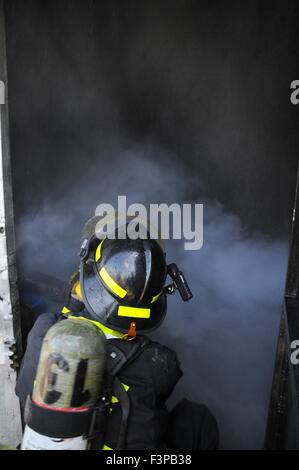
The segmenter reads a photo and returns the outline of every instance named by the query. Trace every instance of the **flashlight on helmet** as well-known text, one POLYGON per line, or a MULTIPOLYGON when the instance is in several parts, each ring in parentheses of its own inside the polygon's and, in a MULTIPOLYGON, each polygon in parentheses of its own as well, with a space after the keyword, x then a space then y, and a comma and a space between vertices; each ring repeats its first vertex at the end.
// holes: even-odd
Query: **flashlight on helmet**
POLYGON ((193 295, 183 274, 175 263, 173 263, 167 266, 167 272, 173 280, 173 284, 170 285, 166 287, 166 292, 170 294, 172 294, 176 288, 178 290, 180 294, 183 301, 189 301, 193 296, 193 295))

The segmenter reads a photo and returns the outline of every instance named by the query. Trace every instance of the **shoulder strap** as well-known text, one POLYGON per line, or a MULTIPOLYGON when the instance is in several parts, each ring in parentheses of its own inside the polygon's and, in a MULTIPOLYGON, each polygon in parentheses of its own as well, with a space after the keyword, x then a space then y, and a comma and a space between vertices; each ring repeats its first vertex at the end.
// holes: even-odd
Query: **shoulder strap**
POLYGON ((110 339, 108 343, 109 350, 107 359, 106 366, 107 373, 114 376, 122 369, 138 357, 149 342, 149 340, 145 337, 136 337, 133 342, 120 341, 119 339, 110 339))
POLYGON ((114 377, 113 388, 113 392, 114 396, 118 399, 121 406, 122 412, 122 416, 119 431, 117 446, 116 450, 124 450, 125 446, 127 427, 130 410, 130 401, 128 395, 120 381, 117 377, 114 377))
POLYGON ((117 340, 109 340, 109 349, 106 367, 108 383, 112 384, 108 394, 113 395, 117 398, 121 407, 122 415, 118 436, 117 447, 115 450, 124 450, 125 447, 127 428, 130 411, 130 402, 129 397, 123 386, 117 376, 118 373, 126 366, 138 357, 149 342, 149 340, 145 337, 136 337, 134 341, 129 343, 129 342, 117 340))

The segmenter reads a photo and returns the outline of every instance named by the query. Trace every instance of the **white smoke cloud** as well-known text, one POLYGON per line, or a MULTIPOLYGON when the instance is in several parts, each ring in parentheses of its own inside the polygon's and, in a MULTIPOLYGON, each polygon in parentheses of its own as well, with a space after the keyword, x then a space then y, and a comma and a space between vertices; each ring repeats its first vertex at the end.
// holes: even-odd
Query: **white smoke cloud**
POLYGON ((33 212, 30 207, 17 224, 18 258, 21 272, 42 272, 66 281, 78 264, 78 253, 81 229, 86 220, 93 215, 98 204, 105 202, 116 206, 118 195, 126 195, 129 203, 177 203, 194 202, 204 204, 204 220, 203 247, 197 251, 184 251, 183 240, 171 240, 166 243, 168 262, 176 262, 187 278, 194 297, 189 303, 183 303, 177 293, 168 298, 168 314, 163 325, 152 337, 175 349, 181 362, 184 375, 170 401, 170 406, 183 396, 193 400, 206 403, 211 409, 219 424, 222 449, 262 449, 267 416, 287 261, 288 245, 287 240, 274 239, 264 235, 247 233, 236 216, 225 212, 222 206, 216 201, 205 199, 201 193, 200 182, 183 167, 173 163, 173 159, 156 148, 149 146, 150 150, 136 147, 115 156, 110 156, 103 166, 102 159, 95 159, 92 167, 76 178, 76 186, 64 188, 50 195, 48 201, 40 201, 40 207, 33 212))

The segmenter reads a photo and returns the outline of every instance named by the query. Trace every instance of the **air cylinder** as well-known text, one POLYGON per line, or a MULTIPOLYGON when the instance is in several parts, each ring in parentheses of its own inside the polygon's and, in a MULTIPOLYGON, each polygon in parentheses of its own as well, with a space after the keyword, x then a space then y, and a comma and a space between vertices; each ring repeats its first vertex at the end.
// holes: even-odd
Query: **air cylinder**
MULTIPOLYGON (((84 319, 76 319, 72 318, 59 321, 49 329, 43 341, 32 398, 32 402, 40 409, 46 410, 47 421, 53 430, 53 423, 49 411, 53 410, 74 413, 81 413, 87 411, 99 400, 106 357, 106 339, 104 334, 95 324, 84 319)), ((46 430, 42 434, 26 424, 21 447, 22 450, 86 450, 88 442, 84 436, 64 437, 60 435, 54 436, 48 436, 46 430)), ((58 420, 56 412, 55 419, 58 420)))

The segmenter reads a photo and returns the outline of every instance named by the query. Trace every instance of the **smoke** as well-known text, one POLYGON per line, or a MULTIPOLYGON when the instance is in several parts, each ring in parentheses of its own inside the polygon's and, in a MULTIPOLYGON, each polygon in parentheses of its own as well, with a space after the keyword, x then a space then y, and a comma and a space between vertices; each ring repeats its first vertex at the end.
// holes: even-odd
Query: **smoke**
MULTIPOLYGON (((168 314, 163 326, 151 337, 176 350, 184 375, 169 402, 170 408, 182 397, 207 404, 217 419, 221 435, 221 447, 228 449, 262 449, 270 393, 284 284, 287 255, 287 242, 257 233, 249 234, 242 227, 237 216, 224 211, 222 206, 214 200, 203 199, 192 202, 204 203, 204 246, 198 251, 184 251, 184 240, 166 240, 167 262, 176 262, 186 275, 195 298, 184 304, 177 293, 168 298, 168 314)), ((146 151, 139 147, 111 158, 111 167, 122 169, 117 177, 108 167, 102 167, 102 184, 98 184, 97 174, 90 173, 82 177, 79 188, 70 188, 61 199, 43 204, 33 218, 30 213, 19 222, 17 229, 18 250, 21 272, 39 272, 52 275, 66 281, 77 265, 81 228, 88 217, 92 216, 97 205, 103 201, 117 206, 117 195, 127 195, 128 204, 135 202, 147 204, 155 202, 178 203, 190 202, 190 187, 194 187, 194 178, 184 167, 173 164, 173 159, 156 148, 146 151), (159 163, 153 163, 152 152, 159 156, 159 163)), ((95 168, 99 168, 101 160, 94 157, 95 168)))
POLYGON ((199 252, 184 252, 179 244, 171 246, 171 256, 175 258, 188 278, 195 297, 186 305, 182 305, 179 298, 170 298, 167 319, 158 337, 176 350, 181 361, 184 376, 174 395, 172 403, 180 397, 185 396, 192 400, 206 403, 216 416, 219 426, 221 438, 221 447, 225 449, 262 449, 263 445, 273 371, 275 352, 282 303, 287 254, 287 243, 282 240, 268 238, 260 234, 248 237, 236 217, 225 213, 220 205, 208 203, 205 207, 204 232, 204 244, 199 252))

